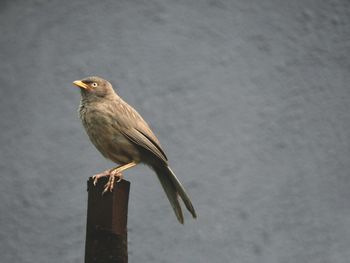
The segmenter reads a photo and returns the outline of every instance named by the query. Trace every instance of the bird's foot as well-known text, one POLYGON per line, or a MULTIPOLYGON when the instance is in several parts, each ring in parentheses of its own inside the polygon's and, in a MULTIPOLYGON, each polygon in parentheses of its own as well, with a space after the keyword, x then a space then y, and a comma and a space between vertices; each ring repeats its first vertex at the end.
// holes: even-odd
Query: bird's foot
POLYGON ((110 176, 110 170, 107 170, 103 172, 95 175, 92 177, 94 186, 96 186, 97 183, 100 178, 104 177, 108 176, 106 177, 110 176))
POLYGON ((112 170, 109 174, 109 179, 105 186, 104 185, 104 190, 102 194, 104 194, 109 191, 110 192, 112 192, 114 187, 114 184, 117 177, 117 183, 121 181, 123 177, 121 173, 115 170, 112 170))

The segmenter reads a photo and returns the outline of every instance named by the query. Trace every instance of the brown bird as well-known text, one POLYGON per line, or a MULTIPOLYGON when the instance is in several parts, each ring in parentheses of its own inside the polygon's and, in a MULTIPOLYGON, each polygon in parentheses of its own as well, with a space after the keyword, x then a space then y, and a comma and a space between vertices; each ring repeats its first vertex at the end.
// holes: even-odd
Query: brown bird
POLYGON ((123 171, 132 167, 140 163, 146 164, 155 171, 166 194, 172 206, 178 221, 183 224, 184 220, 182 210, 178 199, 179 195, 187 208, 195 219, 197 216, 189 197, 181 184, 173 172, 168 165, 168 160, 157 138, 152 131, 149 126, 134 108, 129 105, 118 96, 109 82, 99 77, 94 76, 72 82, 81 89, 81 100, 79 112, 83 125, 91 141, 104 157, 118 164, 118 166, 93 176, 95 185, 99 178, 106 176, 110 178, 105 186, 104 193, 113 190, 115 179, 121 180, 123 171))

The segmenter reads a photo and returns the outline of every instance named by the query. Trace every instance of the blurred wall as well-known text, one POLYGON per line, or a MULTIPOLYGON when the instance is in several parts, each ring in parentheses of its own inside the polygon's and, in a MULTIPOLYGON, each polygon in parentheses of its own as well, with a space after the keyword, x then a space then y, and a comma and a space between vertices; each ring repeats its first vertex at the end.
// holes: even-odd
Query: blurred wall
POLYGON ((137 109, 151 125, 167 153, 172 167, 189 192, 199 214, 199 220, 193 221, 187 212, 185 226, 179 225, 153 172, 144 165, 126 172, 126 178, 132 182, 129 213, 129 240, 130 262, 158 262, 321 263, 346 263, 350 257, 350 102, 350 58, 350 2, 345 0, 319 1, 314 0, 282 1, 213 0, 185 1, 113 1, 21 1, 0 2, 0 67, 1 93, 0 98, 1 142, 0 161, 1 180, 0 189, 0 254, 2 263, 23 262, 83 262, 86 212, 86 181, 88 177, 113 165, 101 157, 88 140, 76 112, 80 97, 79 91, 71 82, 89 75, 99 75, 111 81, 120 95, 137 109))

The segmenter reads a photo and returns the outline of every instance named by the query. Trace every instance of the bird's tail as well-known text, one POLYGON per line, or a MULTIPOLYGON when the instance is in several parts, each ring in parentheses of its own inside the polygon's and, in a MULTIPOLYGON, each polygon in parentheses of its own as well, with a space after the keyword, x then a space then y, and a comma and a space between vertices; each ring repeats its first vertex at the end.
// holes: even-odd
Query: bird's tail
POLYGON ((172 170, 168 166, 164 165, 160 165, 153 167, 168 198, 172 206, 178 220, 182 225, 184 222, 183 213, 179 201, 178 196, 180 196, 189 212, 192 214, 193 218, 197 218, 197 216, 194 208, 187 193, 186 193, 184 188, 175 175, 172 170))

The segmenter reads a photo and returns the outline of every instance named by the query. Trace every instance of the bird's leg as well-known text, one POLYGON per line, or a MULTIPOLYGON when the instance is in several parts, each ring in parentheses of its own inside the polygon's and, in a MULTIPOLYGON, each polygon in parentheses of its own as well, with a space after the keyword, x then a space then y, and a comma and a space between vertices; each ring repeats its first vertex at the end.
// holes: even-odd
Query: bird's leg
POLYGON ((113 168, 109 170, 109 179, 106 185, 102 194, 103 194, 108 191, 112 192, 114 187, 115 178, 118 177, 118 182, 122 180, 122 172, 127 169, 134 167, 137 163, 133 161, 130 163, 113 168))
POLYGON ((116 166, 118 167, 115 167, 111 169, 109 169, 97 174, 92 177, 93 179, 93 183, 96 187, 97 182, 100 178, 108 176, 106 177, 109 177, 111 173, 111 171, 112 171, 121 166, 116 166))

